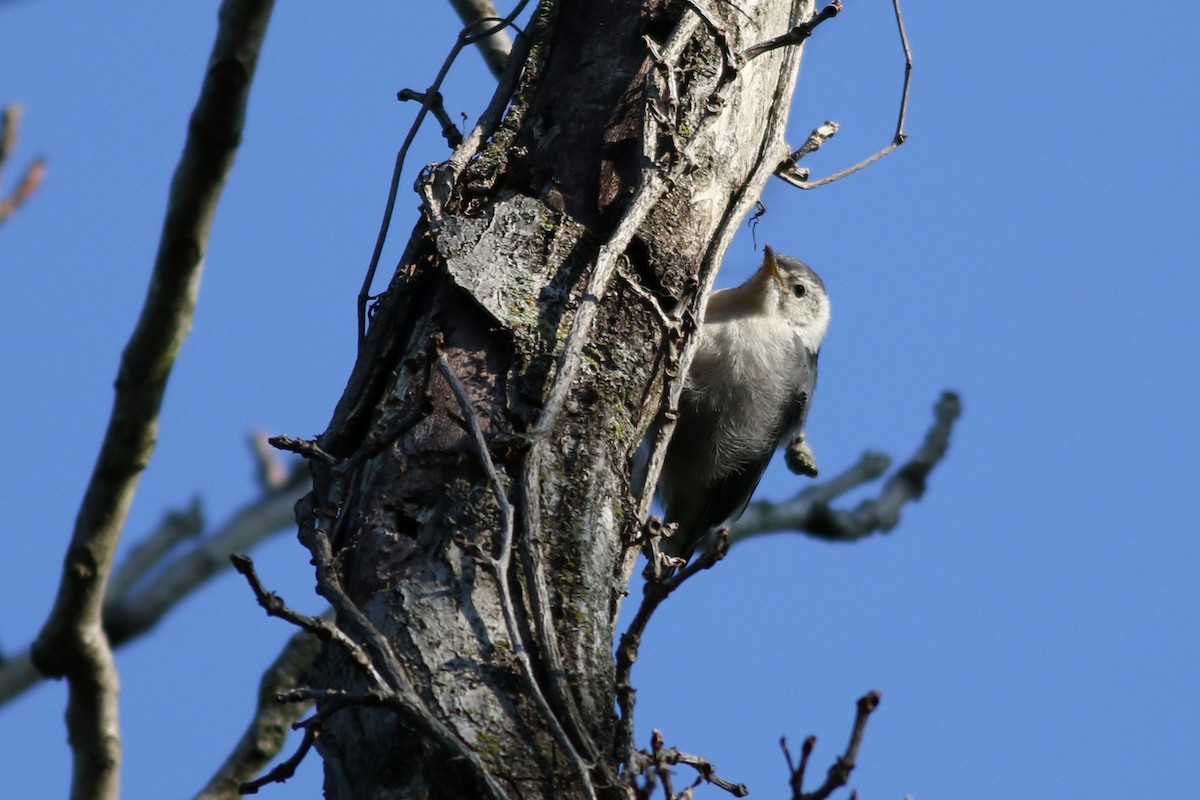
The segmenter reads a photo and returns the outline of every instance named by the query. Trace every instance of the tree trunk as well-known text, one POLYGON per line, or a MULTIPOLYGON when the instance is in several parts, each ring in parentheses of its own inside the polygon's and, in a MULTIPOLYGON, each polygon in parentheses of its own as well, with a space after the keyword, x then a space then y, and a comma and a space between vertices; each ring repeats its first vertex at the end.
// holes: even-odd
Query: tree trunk
POLYGON ((631 793, 614 707, 614 623, 629 580, 652 493, 630 486, 630 461, 654 421, 669 421, 693 331, 717 265, 736 229, 787 152, 783 134, 800 55, 796 45, 773 50, 742 64, 738 54, 812 16, 812 2, 688 3, 666 0, 545 1, 518 42, 500 100, 510 100, 502 122, 475 131, 450 159, 422 176, 423 212, 389 288, 379 301, 349 384, 313 461, 315 492, 300 505, 301 535, 317 556, 320 587, 339 612, 338 624, 360 647, 327 643, 311 683, 334 690, 319 696, 327 795, 334 798, 621 797, 631 793))

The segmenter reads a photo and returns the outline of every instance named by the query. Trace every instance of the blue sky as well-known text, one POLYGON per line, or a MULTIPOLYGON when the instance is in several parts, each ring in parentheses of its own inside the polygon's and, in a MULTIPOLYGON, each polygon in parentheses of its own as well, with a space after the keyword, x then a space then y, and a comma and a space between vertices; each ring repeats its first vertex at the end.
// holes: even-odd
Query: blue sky
MULTIPOLYGON (((653 622, 634 674, 643 739, 656 726, 680 749, 707 754, 724 774, 766 797, 787 791, 778 738, 819 734, 815 778, 846 741, 856 697, 873 688, 883 692, 853 779, 863 799, 1191 796, 1199 780, 1200 561, 1198 276, 1197 9, 1189 4, 992 4, 907 0, 905 13, 916 62, 906 146, 865 172, 811 193, 771 183, 757 239, 810 262, 827 282, 835 310, 808 432, 822 468, 831 474, 870 448, 904 459, 921 440, 941 389, 960 390, 966 406, 947 459, 895 532, 843 547, 782 535, 750 541, 667 603, 653 622)), ((0 230, 0 408, 5 422, 0 577, 0 648, 24 648, 49 610, 71 524, 108 415, 117 360, 143 298, 169 181, 215 28, 216 2, 69 4, 56 0, 0 2, 0 99, 25 105, 24 135, 13 166, 44 153, 51 163, 43 191, 0 230)), ((216 222, 198 316, 169 387, 159 446, 130 518, 127 543, 197 495, 215 523, 255 495, 244 435, 253 428, 305 436, 323 430, 353 362, 355 296, 374 241, 394 155, 415 110, 394 101, 395 90, 431 81, 458 26, 442 3, 279 4, 260 67, 244 143, 216 222)), ((189 599, 151 635, 119 652, 128 799, 192 795, 240 735, 260 672, 291 630, 262 616, 239 579, 227 574, 189 599)), ((810 42, 793 111, 792 142, 828 118, 843 129, 808 165, 823 175, 867 155, 890 139, 903 67, 888 1, 853 0, 810 42)), ((61 685, 45 684, 0 711, 0 797, 63 796, 69 777, 61 685)), ((265 582, 303 610, 319 611, 306 554, 287 531, 253 553, 265 582)), ((431 127, 411 158, 385 263, 394 263, 416 212, 411 175, 446 152, 431 127)), ((468 52, 444 89, 451 114, 480 112, 493 84, 468 52)), ((747 233, 734 242, 719 284, 741 282, 759 258, 747 233)), ((263 794, 286 799, 318 795, 319 763, 313 758, 292 783, 263 794)), ((801 487, 780 463, 769 471, 759 496, 783 498, 801 487)))

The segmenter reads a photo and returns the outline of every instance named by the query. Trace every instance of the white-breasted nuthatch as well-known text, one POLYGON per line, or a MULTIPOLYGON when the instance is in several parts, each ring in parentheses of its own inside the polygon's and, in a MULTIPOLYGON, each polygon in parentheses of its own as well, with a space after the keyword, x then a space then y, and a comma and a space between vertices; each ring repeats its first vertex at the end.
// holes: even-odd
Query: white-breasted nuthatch
POLYGON ((815 386, 819 350, 830 320, 830 304, 822 279, 805 264, 766 248, 762 267, 742 285, 713 293, 698 333, 699 343, 679 400, 677 424, 668 446, 658 486, 666 523, 678 523, 678 530, 663 542, 662 552, 687 560, 710 530, 743 511, 778 446, 800 440, 815 386))

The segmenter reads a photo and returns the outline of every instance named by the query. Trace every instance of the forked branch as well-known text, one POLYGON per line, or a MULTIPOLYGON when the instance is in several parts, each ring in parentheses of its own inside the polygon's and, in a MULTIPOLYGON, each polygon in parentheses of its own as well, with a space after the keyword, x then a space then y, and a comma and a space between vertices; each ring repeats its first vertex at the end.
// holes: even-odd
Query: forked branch
POLYGON ((817 739, 811 735, 803 742, 800 763, 795 766, 785 738, 780 741, 788 766, 792 800, 825 800, 837 789, 847 784, 850 776, 855 767, 869 717, 882 700, 878 691, 870 691, 856 702, 856 715, 849 742, 845 750, 828 769, 826 780, 813 792, 804 792, 802 786, 806 768, 817 739))

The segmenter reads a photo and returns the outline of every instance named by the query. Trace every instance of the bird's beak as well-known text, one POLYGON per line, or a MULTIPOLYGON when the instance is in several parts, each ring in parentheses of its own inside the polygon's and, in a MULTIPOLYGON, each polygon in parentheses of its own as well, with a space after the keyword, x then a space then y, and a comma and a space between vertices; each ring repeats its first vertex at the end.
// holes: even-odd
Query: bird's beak
POLYGON ((779 285, 782 290, 786 293, 787 287, 784 277, 780 271, 772 248, 768 244, 764 248, 764 261, 760 271, 774 279, 779 285))

